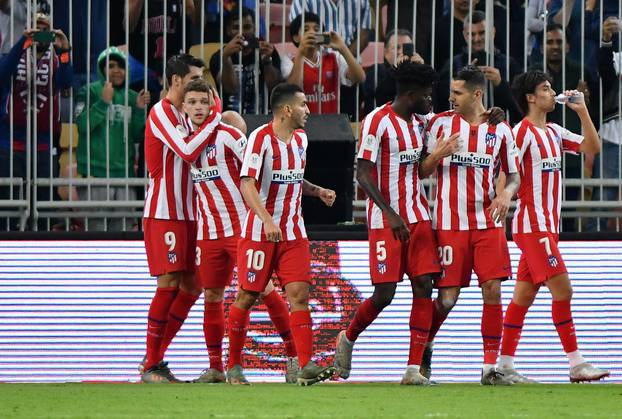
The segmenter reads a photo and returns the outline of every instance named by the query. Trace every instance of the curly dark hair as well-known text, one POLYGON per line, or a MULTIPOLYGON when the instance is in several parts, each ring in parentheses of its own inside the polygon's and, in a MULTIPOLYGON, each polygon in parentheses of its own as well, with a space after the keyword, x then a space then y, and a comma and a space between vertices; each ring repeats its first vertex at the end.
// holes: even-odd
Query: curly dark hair
POLYGON ((417 89, 431 87, 438 81, 439 77, 437 72, 430 65, 417 63, 407 60, 406 60, 394 67, 394 77, 396 81, 396 85, 397 93, 400 94, 417 89))
POLYGON ((537 86, 546 81, 552 82, 551 77, 542 71, 538 70, 530 70, 515 77, 511 87, 512 92, 516 103, 524 114, 526 115, 529 109, 526 95, 535 93, 537 86))

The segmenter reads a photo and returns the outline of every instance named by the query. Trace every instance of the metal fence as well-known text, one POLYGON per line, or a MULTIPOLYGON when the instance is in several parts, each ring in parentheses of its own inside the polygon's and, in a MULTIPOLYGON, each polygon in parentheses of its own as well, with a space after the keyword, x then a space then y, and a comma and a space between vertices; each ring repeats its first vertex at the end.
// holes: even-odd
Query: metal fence
MULTIPOLYGON (((548 70, 562 89, 589 88, 590 110, 604 142, 601 155, 564 159, 563 231, 620 231, 622 211, 620 164, 622 160, 622 117, 619 111, 622 103, 620 19, 613 31, 612 55, 614 80, 599 75, 601 41, 611 19, 622 16, 622 0, 529 1, 455 0, 330 0, 236 1, 248 9, 230 9, 231 2, 220 0, 17 0, 0 3, 1 58, 2 126, 0 130, 0 230, 139 230, 146 179, 141 127, 149 107, 138 107, 137 91, 149 91, 152 106, 161 94, 167 57, 184 50, 206 61, 205 77, 216 85, 226 106, 243 114, 269 113, 269 87, 279 80, 299 81, 310 100, 317 99, 317 114, 328 110, 335 99, 338 112, 349 114, 355 136, 367 111, 380 104, 382 82, 387 80, 389 65, 403 58, 404 44, 412 44, 417 55, 448 78, 456 70, 453 57, 464 53, 464 60, 497 69, 506 86, 516 73, 537 66, 548 70), (305 50, 298 48, 290 34, 290 22, 303 10, 318 14, 322 33, 333 30, 343 39, 348 51, 320 46, 305 50), (61 34, 57 34, 52 47, 40 40, 29 46, 20 38, 24 27, 45 29, 45 15, 49 16, 49 29, 63 29, 71 46, 69 64, 62 62, 61 34), (365 72, 366 80, 349 88, 346 78, 351 80, 359 65, 365 72), (474 22, 472 10, 480 10, 486 18, 482 23, 474 22), (114 63, 125 69, 120 82, 114 63), (561 59, 555 36, 561 34, 561 59), (553 29, 558 22, 562 26, 557 35, 553 29), (112 95, 105 83, 113 83, 112 95), (283 74, 298 69, 299 75, 283 74), (235 34, 241 37, 236 47, 235 34), (345 64, 349 71, 339 70, 345 64)), ((360 190, 355 201, 355 220, 364 220, 364 201, 360 190)), ((577 128, 571 112, 560 110, 558 115, 561 125, 577 128)), ((495 82, 489 81, 487 106, 495 105, 495 82)), ((440 103, 446 103, 447 89, 441 82, 435 92, 440 103)), ((303 36, 308 15, 303 14, 299 36, 303 36)), ((447 110, 436 103, 435 112, 447 110)))

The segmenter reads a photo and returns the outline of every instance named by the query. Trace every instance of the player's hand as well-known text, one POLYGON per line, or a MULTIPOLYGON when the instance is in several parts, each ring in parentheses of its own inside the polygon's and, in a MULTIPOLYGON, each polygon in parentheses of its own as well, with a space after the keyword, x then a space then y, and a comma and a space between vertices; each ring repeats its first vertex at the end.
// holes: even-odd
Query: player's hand
POLYGON ((576 90, 567 90, 563 92, 566 96, 570 97, 575 96, 581 96, 581 99, 579 101, 573 102, 569 100, 566 102, 566 106, 572 110, 577 113, 588 112, 586 104, 582 93, 576 90))
POLYGON ((499 86, 502 80, 499 69, 489 66, 481 66, 480 68, 484 73, 485 78, 490 81, 492 82, 495 87, 499 86))
POLYGON ((394 238, 404 243, 409 240, 410 233, 404 221, 395 211, 391 211, 390 213, 386 214, 386 218, 393 233, 394 238))
POLYGON ((319 192, 318 196, 327 207, 331 207, 334 203, 336 198, 336 194, 335 191, 331 190, 332 189, 321 188, 319 192))
POLYGON ((503 191, 497 196, 493 200, 491 204, 488 208, 488 212, 489 212, 492 219, 495 223, 499 222, 504 221, 506 217, 509 210, 510 205, 511 197, 507 191, 503 191))
POLYGON ((459 133, 455 133, 450 136, 444 139, 440 134, 437 138, 436 146, 433 152, 435 159, 441 160, 446 157, 450 156, 459 150, 461 146, 461 143, 459 139, 459 133))
POLYGON ((487 117, 486 122, 491 125, 496 125, 506 120, 506 114, 504 110, 498 107, 492 107, 483 113, 482 117, 487 117))
POLYGON ((238 33, 224 46, 223 51, 223 57, 229 57, 234 54, 238 53, 243 50, 244 44, 244 39, 242 35, 238 33))
POLYGON ((104 85, 102 89, 102 99, 105 103, 110 104, 112 103, 114 92, 114 88, 111 82, 110 83, 109 81, 104 83, 104 85))
POLYGON ((588 105, 590 102, 590 92, 589 87, 586 81, 584 80, 579 80, 576 90, 584 94, 584 100, 588 105))
POLYGON ((136 103, 137 107, 143 109, 149 104, 151 99, 149 90, 142 89, 138 94, 136 99, 136 103))
POLYGON ((218 94, 218 92, 210 83, 209 87, 210 95, 210 108, 216 112, 221 113, 222 113, 222 102, 218 94))
POLYGON ((280 242, 282 239, 282 233, 280 229, 276 224, 272 218, 264 222, 264 231, 266 236, 266 240, 272 242, 280 242))

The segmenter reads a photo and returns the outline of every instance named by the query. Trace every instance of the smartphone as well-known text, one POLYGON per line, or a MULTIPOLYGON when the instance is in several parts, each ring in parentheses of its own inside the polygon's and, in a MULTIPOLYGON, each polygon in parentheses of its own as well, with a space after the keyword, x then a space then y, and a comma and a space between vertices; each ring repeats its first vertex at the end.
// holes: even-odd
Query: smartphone
POLYGON ((403 55, 405 56, 412 57, 414 54, 414 44, 412 43, 405 43, 402 48, 403 50, 403 55))
POLYGON ((326 33, 321 33, 323 34, 317 34, 316 37, 317 43, 320 45, 328 45, 331 43, 331 39, 330 34, 326 33))
POLYGON ((253 49, 258 49, 259 47, 259 39, 255 37, 251 38, 249 38, 245 39, 244 44, 245 47, 253 49))
POLYGON ((56 34, 54 32, 46 31, 36 31, 33 35, 33 41, 35 42, 46 43, 50 43, 54 42, 56 34))

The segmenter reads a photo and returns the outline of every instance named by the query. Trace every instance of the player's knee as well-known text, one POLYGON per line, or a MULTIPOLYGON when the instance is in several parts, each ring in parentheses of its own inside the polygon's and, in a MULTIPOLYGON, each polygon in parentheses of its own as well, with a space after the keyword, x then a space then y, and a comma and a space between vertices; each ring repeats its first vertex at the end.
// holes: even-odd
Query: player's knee
POLYGON ((395 293, 396 289, 396 284, 381 284, 376 286, 374 292, 372 296, 372 300, 375 306, 379 309, 383 309, 391 303, 395 293))
POLYGON ((214 303, 222 301, 224 297, 224 289, 222 288, 213 288, 211 289, 204 289, 204 298, 206 302, 214 303))
POLYGON ((430 298, 432 294, 433 286, 433 278, 429 275, 424 275, 418 277, 414 279, 412 283, 413 297, 416 298, 430 298))
POLYGON ((483 299, 485 304, 501 304, 501 282, 498 280, 492 280, 486 282, 482 284, 482 293, 483 299))
POLYGON ((259 293, 254 292, 246 291, 242 289, 239 289, 235 302, 236 306, 243 309, 248 310, 253 306, 255 302, 258 297, 259 293))
POLYGON ((457 301, 457 295, 449 294, 451 295, 445 295, 437 297, 437 307, 443 314, 447 315, 452 310, 455 305, 457 301))

